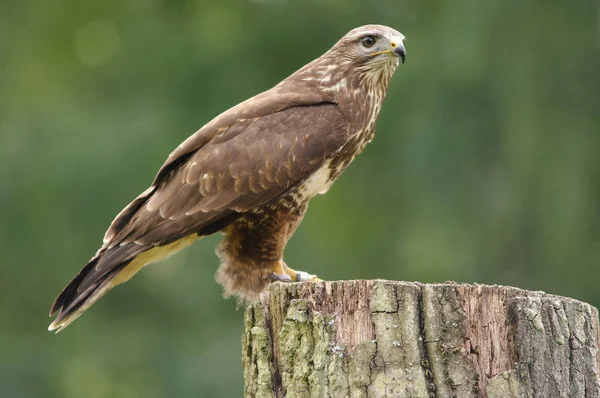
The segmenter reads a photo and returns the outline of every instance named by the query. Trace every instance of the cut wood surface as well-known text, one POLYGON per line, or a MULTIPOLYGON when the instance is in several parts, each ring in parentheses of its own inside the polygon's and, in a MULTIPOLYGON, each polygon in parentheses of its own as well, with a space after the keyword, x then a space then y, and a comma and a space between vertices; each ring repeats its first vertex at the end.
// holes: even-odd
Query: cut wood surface
POLYGON ((257 302, 246 308, 243 342, 243 365, 245 381, 244 397, 486 397, 490 398, 553 397, 600 397, 598 370, 600 365, 598 311, 591 305, 569 298, 503 286, 468 285, 452 283, 426 284, 378 280, 306 283, 273 283, 257 302))

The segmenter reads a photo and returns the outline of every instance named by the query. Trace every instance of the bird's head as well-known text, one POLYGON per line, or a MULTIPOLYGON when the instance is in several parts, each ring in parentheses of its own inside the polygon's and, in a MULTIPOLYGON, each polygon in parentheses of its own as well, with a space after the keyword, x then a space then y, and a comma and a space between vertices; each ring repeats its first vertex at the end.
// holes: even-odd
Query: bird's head
POLYGON ((404 44, 405 37, 399 32, 389 27, 381 25, 365 25, 354 29, 349 32, 324 54, 299 70, 278 85, 278 89, 289 89, 288 84, 292 84, 291 89, 295 91, 299 85, 305 88, 316 88, 320 91, 333 94, 336 101, 340 101, 340 95, 356 96, 362 93, 367 94, 376 92, 376 99, 381 100, 385 97, 385 92, 392 76, 400 61, 404 62, 406 58, 406 52, 404 44))
POLYGON ((401 59, 403 64, 407 56, 404 44, 405 37, 399 32, 389 27, 381 25, 365 25, 352 30, 341 39, 331 48, 330 53, 347 60, 356 66, 377 67, 382 67, 391 64, 396 67, 401 59))

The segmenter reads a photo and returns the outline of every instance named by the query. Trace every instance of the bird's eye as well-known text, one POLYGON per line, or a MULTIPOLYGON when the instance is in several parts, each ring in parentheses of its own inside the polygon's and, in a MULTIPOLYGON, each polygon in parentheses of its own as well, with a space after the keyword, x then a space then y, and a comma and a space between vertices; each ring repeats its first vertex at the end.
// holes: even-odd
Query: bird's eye
POLYGON ((364 37, 361 42, 364 47, 369 48, 373 47, 376 41, 375 37, 369 35, 364 37))

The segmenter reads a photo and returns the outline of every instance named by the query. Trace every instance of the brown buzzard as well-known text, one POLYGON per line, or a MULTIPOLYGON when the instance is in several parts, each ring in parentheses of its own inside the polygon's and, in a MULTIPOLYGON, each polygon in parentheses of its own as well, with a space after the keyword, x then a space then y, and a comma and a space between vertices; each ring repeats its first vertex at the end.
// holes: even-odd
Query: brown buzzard
POLYGON ((284 247, 304 216, 309 200, 318 193, 325 193, 334 181, 373 137, 377 118, 391 78, 400 60, 405 61, 404 36, 396 30, 380 25, 367 25, 352 30, 323 55, 300 69, 271 89, 245 101, 218 116, 191 136, 172 152, 157 174, 151 186, 126 207, 114 220, 105 235, 102 247, 57 297, 51 309, 51 315, 59 313, 48 329, 61 331, 113 287, 126 281, 147 264, 161 260, 192 243, 201 237, 221 231, 224 237, 217 250, 221 263, 215 279, 224 286, 225 295, 236 295, 243 299, 256 297, 272 280, 295 281, 315 280, 316 276, 289 268, 283 261, 284 247))

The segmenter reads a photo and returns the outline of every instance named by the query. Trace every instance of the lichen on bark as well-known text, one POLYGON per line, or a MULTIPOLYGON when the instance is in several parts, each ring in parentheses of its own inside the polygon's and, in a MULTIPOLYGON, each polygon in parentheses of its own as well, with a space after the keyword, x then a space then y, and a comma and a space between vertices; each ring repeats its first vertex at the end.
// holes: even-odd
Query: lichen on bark
POLYGON ((598 311, 590 305, 568 298, 500 286, 465 285, 452 283, 431 285, 375 280, 288 284, 276 283, 246 310, 243 343, 243 362, 245 382, 245 397, 333 397, 487 397, 491 398, 554 397, 600 397, 598 341, 598 311))

